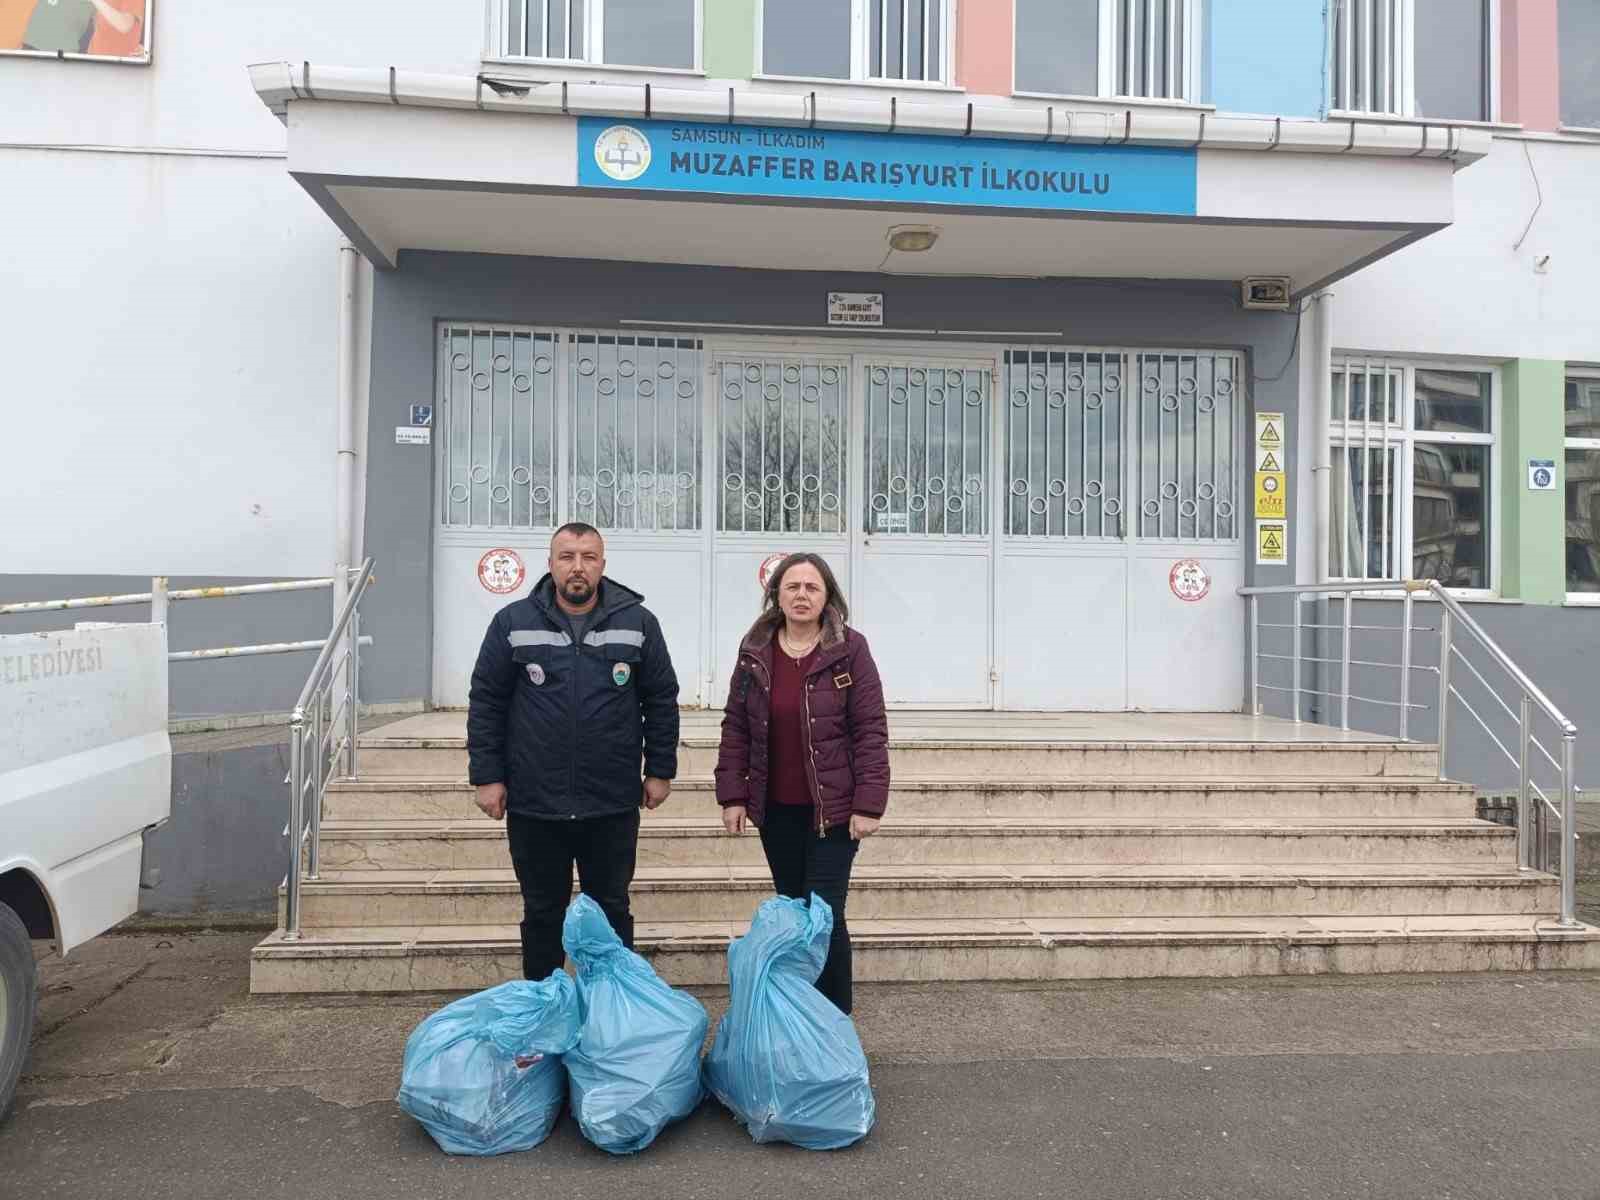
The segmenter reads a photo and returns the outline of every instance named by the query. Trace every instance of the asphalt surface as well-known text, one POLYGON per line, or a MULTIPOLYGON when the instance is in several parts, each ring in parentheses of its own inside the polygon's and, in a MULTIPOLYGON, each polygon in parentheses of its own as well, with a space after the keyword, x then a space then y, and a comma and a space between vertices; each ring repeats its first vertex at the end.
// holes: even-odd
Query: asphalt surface
MULTIPOLYGON (((828 1155, 754 1144, 713 1101, 638 1157, 615 1159, 587 1146, 569 1117, 538 1150, 491 1160, 449 1159, 392 1102, 403 1038, 441 997, 252 998, 246 993, 249 933, 111 936, 65 962, 47 958, 39 1040, 13 1116, 0 1129, 0 1197, 383 1197, 754 1197, 1257 1197, 1600 1197, 1600 973, 1573 974, 881 987, 858 988, 858 1024, 872 1060, 880 1123, 862 1146, 828 1155)), ((725 998, 702 992, 715 1019, 725 998)))

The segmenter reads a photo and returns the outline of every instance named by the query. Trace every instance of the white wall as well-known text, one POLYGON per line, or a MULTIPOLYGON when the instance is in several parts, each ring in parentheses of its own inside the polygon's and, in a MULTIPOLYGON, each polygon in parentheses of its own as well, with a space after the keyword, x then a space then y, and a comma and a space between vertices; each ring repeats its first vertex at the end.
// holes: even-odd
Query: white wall
POLYGON ((0 384, 6 467, 0 474, 0 567, 4 573, 258 575, 326 574, 332 560, 338 234, 285 171, 283 128, 254 95, 244 69, 251 62, 291 59, 317 61, 471 73, 477 69, 485 22, 481 0, 399 5, 371 0, 156 0, 153 65, 145 67, 0 57, 0 219, 0 321, 8 342, 0 384))
POLYGON ((1339 348, 1394 352, 1600 361, 1600 144, 1497 137, 1491 155, 1458 173, 1454 224, 1335 285, 1334 340, 1339 348), (1540 201, 1527 155, 1531 157, 1544 201, 1520 249, 1513 249, 1540 201), (1535 269, 1538 257, 1551 256, 1545 272, 1535 269))

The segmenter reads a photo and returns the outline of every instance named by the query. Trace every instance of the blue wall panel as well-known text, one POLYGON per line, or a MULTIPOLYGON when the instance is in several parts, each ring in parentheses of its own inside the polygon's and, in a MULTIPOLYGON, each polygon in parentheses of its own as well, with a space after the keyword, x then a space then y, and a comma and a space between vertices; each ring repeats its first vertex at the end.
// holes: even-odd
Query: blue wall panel
POLYGON ((1315 119, 1324 114, 1326 55, 1326 0, 1210 0, 1206 5, 1205 69, 1206 99, 1221 111, 1315 119))

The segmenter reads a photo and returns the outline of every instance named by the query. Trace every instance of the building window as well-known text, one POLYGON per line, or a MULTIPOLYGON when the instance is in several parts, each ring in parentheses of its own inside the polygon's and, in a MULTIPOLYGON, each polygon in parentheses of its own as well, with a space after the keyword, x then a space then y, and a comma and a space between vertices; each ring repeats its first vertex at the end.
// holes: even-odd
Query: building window
POLYGON ((1588 375, 1569 374, 1565 386, 1565 543, 1566 589, 1569 599, 1600 603, 1600 372, 1588 375))
POLYGON ((1494 587, 1492 562, 1495 407, 1498 385, 1495 372, 1355 359, 1336 363, 1332 381, 1331 445, 1330 576, 1341 580, 1434 579, 1453 589, 1489 591, 1494 587))
POLYGON ((559 60, 597 64, 694 70, 699 64, 699 0, 501 0, 500 52, 505 57, 559 60))
POLYGON ((1600 128, 1600 5, 1593 0, 1559 0, 1559 38, 1560 120, 1563 127, 1600 128))
POLYGON ((762 73, 767 75, 848 80, 887 80, 917 83, 943 83, 949 79, 953 22, 953 0, 762 0, 762 73))
POLYGON ((1199 56, 1193 47, 1200 28, 1200 0, 1017 0, 1015 11, 1014 86, 1021 93, 1177 100, 1191 99, 1197 90, 1192 75, 1199 56))
POLYGON ((1493 34, 1496 0, 1336 0, 1332 7, 1333 110, 1455 120, 1485 121, 1494 120, 1493 34))

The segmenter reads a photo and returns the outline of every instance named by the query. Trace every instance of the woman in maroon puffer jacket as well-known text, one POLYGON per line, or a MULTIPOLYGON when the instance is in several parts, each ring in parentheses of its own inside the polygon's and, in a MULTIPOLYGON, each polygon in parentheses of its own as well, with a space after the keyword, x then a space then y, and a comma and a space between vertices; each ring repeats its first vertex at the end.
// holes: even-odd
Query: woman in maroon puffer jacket
POLYGON ((848 608, 830 569, 820 556, 806 553, 787 556, 768 580, 762 613, 742 642, 726 705, 716 777, 716 791, 727 831, 741 834, 747 821, 757 827, 778 894, 806 899, 814 892, 831 906, 834 922, 829 955, 816 987, 846 1014, 852 1009, 851 953, 845 910, 851 867, 861 840, 876 831, 887 804, 889 783, 886 718, 881 681, 864 637, 847 626, 848 608))

